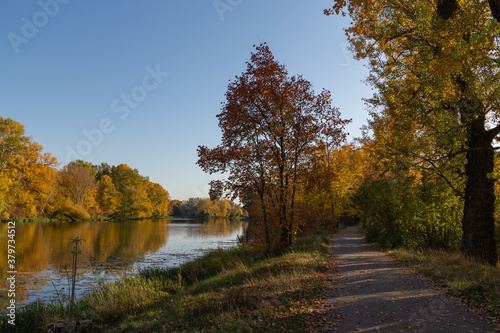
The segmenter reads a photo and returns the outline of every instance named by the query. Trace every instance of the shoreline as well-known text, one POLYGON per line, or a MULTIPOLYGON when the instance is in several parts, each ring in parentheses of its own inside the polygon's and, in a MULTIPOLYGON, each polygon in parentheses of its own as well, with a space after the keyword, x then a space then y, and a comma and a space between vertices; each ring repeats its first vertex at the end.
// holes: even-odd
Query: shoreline
MULTIPOLYGON (((285 325, 291 329, 308 327, 310 319, 319 314, 315 306, 321 304, 326 288, 323 278, 324 272, 328 270, 327 244, 332 235, 318 235, 296 240, 293 250, 278 256, 270 256, 247 245, 241 245, 225 250, 216 250, 176 268, 166 269, 148 269, 122 279, 117 282, 99 286, 94 292, 75 302, 75 318, 83 319, 94 318, 92 323, 104 327, 106 331, 140 330, 145 331, 192 331, 217 328, 230 331, 237 328, 269 329, 285 325)), ((68 309, 62 303, 43 304, 36 302, 18 310, 19 325, 28 324, 20 331, 31 332, 42 331, 43 326, 66 318, 68 309)), ((13 331, 4 322, 0 327, 5 332, 13 331)), ((0 322, 6 318, 2 314, 0 322)))

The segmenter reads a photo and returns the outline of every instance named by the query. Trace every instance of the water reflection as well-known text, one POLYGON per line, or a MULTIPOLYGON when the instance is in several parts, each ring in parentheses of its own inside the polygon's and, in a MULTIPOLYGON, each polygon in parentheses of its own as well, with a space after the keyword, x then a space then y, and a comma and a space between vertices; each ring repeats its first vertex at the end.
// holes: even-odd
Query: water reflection
MULTIPOLYGON (((39 298, 46 300, 56 296, 55 289, 65 292, 68 288, 65 274, 61 267, 70 263, 71 259, 70 246, 70 239, 76 237, 83 238, 82 252, 79 258, 79 275, 77 289, 80 296, 100 279, 113 280, 128 272, 151 266, 173 267, 193 259, 214 248, 231 246, 236 243, 236 236, 243 234, 245 225, 242 221, 232 222, 225 220, 214 220, 204 223, 198 223, 192 220, 144 220, 113 223, 109 222, 39 223, 16 223, 16 268, 18 275, 16 301, 20 304, 32 301, 39 298)), ((0 302, 3 307, 7 299, 6 287, 7 265, 7 224, 3 222, 0 226, 0 276, 2 280, 2 294, 0 302)))

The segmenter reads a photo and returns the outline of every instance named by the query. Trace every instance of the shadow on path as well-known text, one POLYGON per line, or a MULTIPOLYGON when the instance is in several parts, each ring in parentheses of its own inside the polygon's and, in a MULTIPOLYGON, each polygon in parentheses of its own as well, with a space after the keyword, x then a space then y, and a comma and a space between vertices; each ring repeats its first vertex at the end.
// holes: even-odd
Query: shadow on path
POLYGON ((406 268, 400 267, 391 259, 381 252, 371 248, 357 231, 357 227, 353 227, 343 230, 335 235, 331 248, 333 255, 340 265, 335 273, 336 279, 331 295, 333 309, 328 314, 336 319, 337 324, 333 332, 458 332, 499 332, 500 330, 489 323, 457 300, 450 298, 426 279, 418 276, 406 268))

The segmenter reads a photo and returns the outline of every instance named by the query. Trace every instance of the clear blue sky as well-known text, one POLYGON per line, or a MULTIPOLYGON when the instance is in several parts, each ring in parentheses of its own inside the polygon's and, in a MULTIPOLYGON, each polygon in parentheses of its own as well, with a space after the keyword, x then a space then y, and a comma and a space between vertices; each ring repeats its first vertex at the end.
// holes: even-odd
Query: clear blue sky
POLYGON ((352 137, 360 135, 360 127, 366 123, 367 114, 362 98, 371 96, 371 90, 362 82, 367 74, 367 69, 349 55, 343 29, 349 22, 347 18, 323 16, 323 10, 332 4, 332 0, 216 0, 183 1, 165 0, 112 0, 108 1, 86 0, 25 0, 21 1, 3 1, 0 5, 0 115, 14 119, 25 125, 26 133, 64 164, 79 157, 94 164, 105 162, 114 165, 125 163, 164 187, 175 200, 198 196, 207 196, 210 177, 195 165, 197 145, 216 146, 221 140, 216 116, 220 111, 229 80, 243 72, 255 44, 267 42, 278 61, 285 64, 291 75, 301 74, 312 83, 316 91, 326 88, 332 92, 334 103, 345 118, 354 118, 348 129, 352 137))

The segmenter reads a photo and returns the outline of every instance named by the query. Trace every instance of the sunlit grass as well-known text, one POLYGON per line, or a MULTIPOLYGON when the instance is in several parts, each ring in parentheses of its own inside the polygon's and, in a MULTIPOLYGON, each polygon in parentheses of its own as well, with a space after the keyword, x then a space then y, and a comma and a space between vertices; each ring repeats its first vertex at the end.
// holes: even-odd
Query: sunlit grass
MULTIPOLYGON (((216 250, 201 258, 174 269, 150 269, 125 278, 118 282, 98 286, 92 294, 75 303, 75 318, 91 319, 107 332, 137 331, 146 332, 274 332, 288 331, 307 332, 322 331, 324 313, 323 302, 327 289, 325 276, 330 264, 327 254, 327 245, 330 235, 297 239, 292 250, 279 256, 269 256, 248 246, 243 246, 227 250, 216 250)), ((32 321, 27 332, 43 331, 44 324, 65 318, 67 311, 63 308, 40 304, 26 315, 19 315, 32 321)), ((5 326, 0 325, 2 333, 5 326)))
POLYGON ((420 271, 430 276, 447 287, 453 295, 462 299, 471 306, 485 311, 490 315, 500 319, 500 266, 495 267, 480 264, 464 256, 459 251, 428 250, 421 251, 402 249, 394 249, 389 252, 411 267, 415 267, 420 271))

